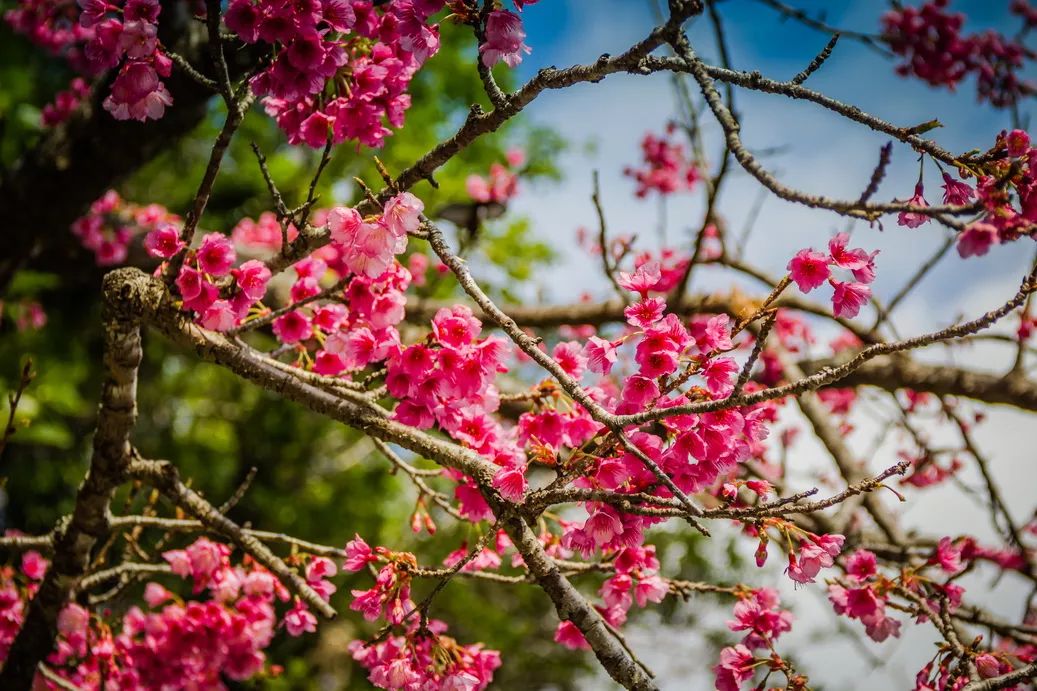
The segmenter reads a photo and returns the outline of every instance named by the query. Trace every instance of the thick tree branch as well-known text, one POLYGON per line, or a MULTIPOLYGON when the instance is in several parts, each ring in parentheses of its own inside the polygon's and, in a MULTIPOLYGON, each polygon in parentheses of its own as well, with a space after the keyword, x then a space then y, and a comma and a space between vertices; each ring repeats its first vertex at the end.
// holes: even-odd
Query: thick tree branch
POLYGON ((149 461, 136 458, 129 466, 128 471, 131 477, 147 482, 157 489, 178 507, 186 511, 208 528, 221 534, 265 567, 311 607, 329 619, 336 617, 336 611, 294 571, 253 535, 246 531, 222 514, 200 495, 183 484, 174 465, 166 461, 149 461))
POLYGON ((139 322, 127 307, 134 302, 135 285, 107 279, 104 286, 105 309, 104 314, 105 372, 89 471, 78 491, 72 516, 65 525, 59 525, 53 537, 54 557, 37 594, 31 601, 26 619, 13 644, 0 677, 0 689, 27 689, 31 687, 38 665, 52 650, 58 615, 86 572, 94 545, 108 534, 110 527, 110 504, 116 489, 124 480, 130 457, 129 437, 136 419, 137 370, 142 358, 139 322))

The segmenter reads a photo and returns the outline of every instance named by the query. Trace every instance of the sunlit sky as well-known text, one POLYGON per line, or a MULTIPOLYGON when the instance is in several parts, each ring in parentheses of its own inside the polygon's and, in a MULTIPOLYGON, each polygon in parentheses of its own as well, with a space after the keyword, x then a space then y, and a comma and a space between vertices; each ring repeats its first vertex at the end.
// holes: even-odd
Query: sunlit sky
MULTIPOLYGON (((571 300, 586 292, 603 298, 609 293, 596 264, 575 243, 576 227, 596 225, 590 198, 592 169, 600 170, 606 217, 614 233, 636 234, 651 247, 657 242, 658 202, 633 198, 634 183, 621 175, 622 168, 639 160, 639 138, 647 131, 658 131, 677 113, 668 77, 616 75, 600 83, 542 95, 528 110, 529 119, 555 127, 572 145, 560 159, 565 181, 527 187, 513 210, 530 218, 537 234, 559 250, 559 263, 536 279, 544 300, 571 300)), ((745 141, 755 151, 785 147, 763 160, 780 179, 803 190, 843 198, 860 196, 886 138, 811 105, 739 90, 735 99, 745 141)), ((974 83, 966 81, 956 94, 895 75, 893 61, 852 40, 843 39, 824 68, 806 84, 905 127, 939 118, 944 126, 930 135, 949 151, 988 147, 1001 129, 1011 126, 1007 113, 976 103, 974 83)), ((834 232, 851 228, 855 245, 879 251, 876 292, 880 297, 895 294, 917 265, 945 240, 947 231, 931 223, 916 230, 901 229, 892 218, 884 218, 884 230, 854 225, 831 213, 801 208, 766 194, 747 258, 778 275, 797 248, 823 245, 834 232)), ((928 631, 905 624, 905 638, 878 646, 867 642, 883 662, 877 668, 850 643, 831 640, 834 617, 817 584, 786 595, 803 624, 791 640, 814 681, 839 689, 904 688, 933 651, 928 631)), ((517 70, 527 80, 538 68, 592 61, 604 52, 616 54, 647 34, 653 24, 652 0, 542 0, 523 12, 532 52, 517 70)), ((893 320, 902 336, 920 333, 995 308, 1011 296, 1033 256, 1033 244, 1026 241, 998 248, 985 257, 963 261, 953 254, 943 260, 893 320)), ((775 78, 788 78, 800 71, 824 46, 829 36, 780 17, 774 10, 755 0, 729 0, 720 6, 735 68, 758 71, 775 78)), ((977 431, 1019 519, 1033 510, 1034 458, 1037 427, 1030 416, 1000 409, 977 431)), ((689 675, 702 674, 701 637, 695 631, 661 632, 645 624, 631 637, 662 674, 663 688, 696 688, 707 683, 705 677, 689 686, 689 675)), ((972 531, 991 539, 988 516, 952 489, 910 494, 908 504, 895 507, 909 524, 952 535, 972 531)), ((887 3, 787 0, 791 4, 813 12, 825 10, 827 23, 866 32, 879 32, 879 17, 887 3)), ((689 248, 703 212, 698 193, 667 202, 667 238, 671 246, 689 248)), ((967 31, 995 28, 1014 34, 1019 23, 1008 14, 1008 0, 956 1, 951 7, 968 13, 967 31)), ((737 170, 719 204, 730 228, 740 230, 760 192, 758 184, 737 170)), ((908 198, 918 173, 917 155, 900 145, 876 199, 908 198)), ((981 369, 1003 367, 1011 353, 991 347, 956 352, 932 349, 921 356, 936 361, 954 360, 981 369)), ((1007 579, 990 592, 990 580, 976 577, 971 583, 1008 616, 1018 617, 1019 585, 1007 579)), ((793 471, 804 487, 811 485, 810 470, 825 462, 824 451, 805 443, 793 471)), ((690 26, 690 37, 698 54, 713 63, 717 52, 706 21, 690 26)), ((692 290, 729 290, 733 280, 729 273, 697 272, 692 290)), ((874 472, 893 464, 902 445, 891 439, 868 461, 874 472)), ((878 427, 872 420, 859 419, 850 444, 868 450, 878 427)), ((940 202, 939 173, 930 162, 925 171, 929 200, 940 202)), ((718 127, 705 117, 707 149, 719 153, 718 127)), ((788 584, 776 569, 759 573, 755 585, 788 584)), ((708 620, 722 629, 727 611, 708 613, 708 620)), ((609 688, 608 680, 596 680, 592 687, 609 688)))

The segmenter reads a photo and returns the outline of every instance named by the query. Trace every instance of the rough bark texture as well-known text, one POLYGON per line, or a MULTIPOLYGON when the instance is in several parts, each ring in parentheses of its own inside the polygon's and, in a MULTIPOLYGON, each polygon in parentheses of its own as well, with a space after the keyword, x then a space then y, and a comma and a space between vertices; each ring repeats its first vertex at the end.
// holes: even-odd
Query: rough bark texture
POLYGON ((93 547, 109 532, 110 502, 117 487, 124 479, 130 456, 129 436, 136 419, 137 370, 142 358, 139 322, 125 307, 134 302, 133 284, 106 280, 104 322, 105 370, 90 468, 77 494, 74 510, 66 526, 58 528, 54 540, 54 557, 37 594, 32 600, 23 626, 13 644, 0 677, 0 689, 30 689, 37 666, 52 650, 58 615, 88 568, 93 547))

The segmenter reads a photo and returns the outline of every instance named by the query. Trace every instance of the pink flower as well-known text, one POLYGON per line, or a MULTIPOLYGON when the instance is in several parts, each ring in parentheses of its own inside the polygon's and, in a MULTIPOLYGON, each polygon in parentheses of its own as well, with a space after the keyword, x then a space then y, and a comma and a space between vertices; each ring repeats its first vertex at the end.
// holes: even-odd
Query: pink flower
POLYGON ((655 400, 659 395, 659 390, 658 386, 654 380, 638 375, 633 375, 626 380, 623 387, 621 397, 623 402, 635 408, 640 409, 647 403, 655 400))
POLYGON ((313 557, 306 566, 306 581, 313 582, 331 577, 337 574, 337 568, 333 561, 325 557, 313 557))
POLYGON ((641 347, 645 344, 641 343, 637 349, 634 360, 640 365, 639 374, 650 379, 656 379, 661 376, 667 375, 675 371, 679 365, 679 359, 676 351, 666 348, 641 347))
POLYGON ((955 180, 945 171, 942 175, 944 182, 943 186, 945 191, 943 200, 945 204, 965 206, 974 198, 975 193, 972 187, 960 181, 955 180))
POLYGON ((1001 675, 1011 671, 1011 666, 991 653, 983 653, 976 656, 975 661, 976 668, 981 678, 986 679, 990 679, 1001 675))
POLYGON ((158 119, 163 116, 166 107, 172 105, 172 97, 151 65, 143 61, 127 61, 112 85, 110 95, 103 101, 103 107, 116 119, 122 120, 135 119, 141 121, 149 119, 158 119))
POLYGON ((404 237, 408 234, 416 231, 422 222, 420 216, 424 208, 423 202, 411 193, 403 192, 395 196, 386 203, 383 215, 384 223, 396 237, 404 237))
POLYGON ((255 43, 259 37, 258 31, 260 16, 259 7, 252 4, 251 0, 232 0, 223 16, 228 29, 239 35, 246 43, 255 43))
POLYGON ((356 533, 354 539, 346 544, 345 550, 347 555, 343 567, 346 571, 356 572, 364 568, 366 564, 376 561, 378 559, 368 544, 356 533))
POLYGON ((394 255, 405 250, 407 235, 398 236, 387 226, 381 222, 374 223, 362 223, 357 230, 352 243, 345 245, 345 260, 350 271, 372 278, 377 278, 384 274, 392 263, 394 255))
POLYGON ((482 326, 480 321, 474 317, 470 309, 463 305, 456 305, 451 308, 441 308, 435 315, 432 321, 432 331, 436 338, 441 344, 455 348, 466 346, 480 334, 482 326))
POLYGON ((832 263, 841 268, 851 270, 856 280, 862 283, 869 283, 873 281, 875 276, 874 258, 878 255, 878 250, 870 254, 859 248, 847 249, 849 235, 845 233, 839 233, 829 241, 829 250, 832 263))
POLYGON ((191 573, 191 562, 185 550, 171 550, 163 553, 162 556, 170 565, 172 572, 177 575, 183 577, 188 577, 191 573))
POLYGON ((734 388, 732 378, 739 369, 737 364, 732 358, 714 358, 703 365, 700 374, 705 379, 707 389, 716 396, 725 396, 731 393, 734 388))
POLYGON ((315 353, 314 360, 313 371, 318 374, 329 376, 333 376, 339 374, 348 368, 348 364, 340 354, 332 353, 325 350, 320 350, 315 353))
POLYGON ((1028 153, 1030 148, 1030 137, 1025 131, 1018 129, 1014 129, 1006 135, 1005 139, 1008 155, 1014 158, 1022 157, 1028 153))
POLYGON ((249 260, 236 269, 232 271, 241 292, 253 301, 259 301, 265 296, 267 285, 271 277, 271 271, 263 262, 256 260, 249 260))
POLYGON ((861 283, 849 282, 842 282, 831 280, 831 284, 834 288, 833 301, 833 309, 836 317, 842 317, 851 318, 855 317, 871 295, 870 287, 861 283))
POLYGON ((624 532, 623 524, 615 510, 607 506, 602 506, 585 521, 584 529, 594 540, 596 544, 603 545, 624 532))
POLYGON ((201 315, 199 322, 204 328, 220 332, 228 331, 236 325, 237 319, 234 308, 228 300, 218 299, 213 302, 201 315))
POLYGON ((101 22, 111 8, 110 4, 105 0, 78 0, 78 4, 81 10, 79 17, 80 26, 86 28, 90 28, 101 22))
POLYGON ((317 622, 316 618, 306 607, 301 601, 297 600, 295 606, 284 615, 284 624, 286 629, 291 636, 296 637, 306 632, 315 632, 317 622))
POLYGON ((959 234, 956 244, 957 251, 962 258, 967 258, 973 256, 982 256, 988 253, 991 246, 999 243, 1000 238, 997 227, 990 223, 979 221, 969 225, 959 234))
POLYGON ((306 340, 312 335, 312 328, 310 322, 300 310, 293 310, 279 317, 273 321, 272 328, 278 339, 285 344, 291 344, 306 340))
POLYGON ((828 264, 828 257, 822 253, 808 249, 802 249, 789 262, 787 268, 793 280, 802 292, 806 293, 823 284, 830 277, 830 270, 828 264))
POLYGON ((657 575, 652 575, 640 578, 635 586, 634 593, 635 599, 640 607, 645 607, 648 602, 660 603, 669 591, 668 583, 657 575))
POLYGON ((589 649, 590 647, 580 630, 571 622, 567 620, 559 623, 554 636, 554 641, 562 645, 567 648, 574 650, 589 649))
POLYGON ((204 236, 196 254, 199 269, 203 272, 215 276, 222 276, 228 273, 235 260, 235 252, 230 239, 219 233, 209 233, 204 236))
POLYGON ((845 536, 838 534, 826 534, 817 537, 812 541, 832 557, 836 557, 841 553, 843 545, 845 541, 845 536))
POLYGON ((31 580, 37 581, 42 580, 46 572, 48 566, 48 562, 38 551, 31 550, 24 553, 21 560, 21 569, 25 576, 31 580))
POLYGON ((492 482, 493 487, 498 490, 503 498, 514 503, 521 503, 524 499, 526 487, 526 481, 525 476, 522 470, 518 468, 501 468, 494 476, 492 482))
POLYGON ((80 605, 75 603, 70 603, 63 608, 59 614, 57 622, 57 630, 63 637, 68 638, 78 635, 82 635, 86 634, 90 619, 90 615, 87 609, 80 605))
POLYGON ((964 568, 961 562, 962 556, 962 546, 955 546, 950 537, 943 537, 939 541, 933 556, 929 559, 929 563, 939 565, 941 569, 950 575, 954 575, 961 572, 964 568))
POLYGON ((491 67, 502 60, 510 67, 516 67, 522 60, 522 53, 530 54, 531 50, 523 41, 526 35, 520 18, 515 14, 506 10, 494 10, 487 16, 485 31, 486 41, 479 46, 479 50, 484 66, 491 67))
POLYGON ((652 261, 645 263, 638 267, 633 274, 623 272, 619 272, 617 282, 624 289, 640 293, 643 298, 647 297, 647 293, 655 288, 661 278, 661 268, 658 262, 652 261))
POLYGON ((728 647, 721 650, 719 664, 713 668, 716 676, 715 683, 717 691, 739 691, 742 683, 747 680, 752 678, 754 670, 754 656, 746 646, 740 644, 733 647, 728 647))
POLYGON ((481 176, 473 173, 466 178, 466 190, 468 194, 475 202, 486 203, 491 200, 491 192, 489 184, 486 179, 481 176))
POLYGON ((704 353, 729 350, 734 347, 730 337, 730 319, 726 313, 707 318, 697 318, 690 323, 691 331, 695 339, 697 347, 704 353))
POLYGON ((584 350, 587 357, 588 367, 592 372, 603 374, 608 374, 617 359, 616 347, 609 341, 596 336, 590 336, 584 350))
POLYGON ((316 111, 302 121, 298 131, 299 137, 306 144, 314 148, 318 148, 325 145, 331 132, 334 118, 321 111, 316 111))
POLYGON ((862 549, 857 549, 846 561, 847 574, 861 581, 866 580, 876 573, 876 555, 868 550, 862 549))
POLYGON ((833 565, 835 556, 839 554, 844 538, 840 535, 827 535, 819 537, 813 542, 805 542, 801 544, 798 560, 795 553, 789 553, 789 565, 787 572, 792 580, 801 583, 812 583, 822 567, 827 568, 833 565))
POLYGON ((521 148, 515 147, 511 147, 506 152, 506 158, 508 165, 514 169, 521 167, 526 162, 526 154, 521 148))
MULTIPOLYGON (((911 228, 916 228, 926 223, 930 220, 928 216, 922 213, 914 211, 901 211, 898 216, 898 225, 905 226, 911 228)), ((913 206, 918 207, 928 207, 929 205, 923 196, 924 192, 922 183, 920 182, 916 185, 914 195, 906 201, 913 206)))
POLYGON ((666 307, 666 303, 664 299, 660 297, 646 298, 627 307, 624 312, 628 323, 636 327, 644 329, 650 326, 661 319, 666 307))
POLYGON ((178 229, 170 224, 161 224, 146 235, 144 245, 149 254, 155 257, 166 259, 173 257, 185 246, 180 238, 178 229))
POLYGON ((557 343, 552 351, 552 355, 566 373, 576 379, 580 378, 587 366, 587 359, 580 344, 574 341, 557 343))
POLYGON ((329 210, 327 223, 332 241, 346 245, 354 243, 356 239, 356 234, 363 222, 363 218, 355 208, 337 207, 329 210))
POLYGON ((144 599, 148 606, 154 608, 172 599, 174 595, 164 587, 157 583, 151 582, 145 588, 144 595, 144 599))

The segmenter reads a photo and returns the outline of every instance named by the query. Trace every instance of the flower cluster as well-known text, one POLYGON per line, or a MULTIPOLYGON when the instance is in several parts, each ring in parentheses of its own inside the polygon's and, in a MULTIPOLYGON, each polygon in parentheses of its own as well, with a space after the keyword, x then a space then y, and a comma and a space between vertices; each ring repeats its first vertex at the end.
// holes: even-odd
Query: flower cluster
POLYGON ((845 559, 846 577, 845 584, 833 583, 828 586, 828 597, 837 613, 861 621, 868 636, 879 643, 891 636, 899 637, 901 622, 887 616, 886 607, 891 586, 878 572, 876 566, 876 556, 870 551, 860 549, 845 559))
MULTIPOLYGON (((602 378, 601 388, 587 390, 603 405, 620 414, 676 405, 684 401, 724 397, 732 391, 737 367, 732 359, 719 355, 734 348, 728 316, 696 316, 686 327, 675 314, 665 314, 665 300, 650 295, 659 278, 658 266, 645 264, 632 274, 620 274, 619 284, 642 295, 640 301, 627 307, 628 332, 615 342, 591 335, 584 349, 588 371, 607 375, 619 359, 618 349, 631 347, 637 372, 625 377, 620 388, 602 378)), ((714 413, 670 417, 665 421, 666 436, 636 431, 628 437, 637 450, 664 471, 683 492, 697 492, 714 487, 748 457, 759 451, 759 443, 765 435, 765 421, 772 418, 774 405, 766 404, 753 408, 736 408, 714 413)), ((586 556, 598 550, 611 551, 643 545, 644 530, 657 520, 650 517, 622 512, 607 504, 589 501, 584 505, 589 517, 581 524, 566 525, 561 544, 586 556)), ((575 486, 619 492, 651 492, 670 497, 670 490, 659 486, 656 476, 639 455, 623 447, 598 449, 595 455, 587 458, 575 448, 569 462, 578 459, 587 466, 583 476, 574 481, 575 486)))
POLYGON ((379 147, 391 132, 383 123, 383 119, 399 128, 411 101, 406 89, 418 68, 439 49, 438 29, 428 25, 431 16, 443 8, 444 0, 395 0, 377 9, 371 0, 308 0, 300 5, 268 0, 232 0, 225 15, 226 25, 248 44, 269 44, 274 56, 268 67, 251 79, 253 92, 264 97, 266 112, 275 118, 291 143, 322 147, 330 139, 337 144, 350 139, 371 147, 379 147))
MULTIPOLYGON (((133 606, 114 622, 108 610, 94 612, 77 603, 67 604, 58 617, 56 650, 46 659, 49 668, 69 685, 84 689, 223 688, 223 680, 245 681, 261 674, 275 674, 278 669, 267 664, 265 651, 282 625, 292 636, 302 632, 293 627, 293 614, 300 606, 278 615, 277 604, 291 600, 289 593, 270 572, 247 558, 235 566, 231 562, 231 549, 202 537, 186 548, 167 551, 162 555, 174 574, 193 583, 193 596, 186 601, 156 582, 147 583, 144 593, 145 608, 133 606)), ((24 552, 18 572, 7 566, 0 573, 0 662, 5 658, 48 564, 37 552, 24 552)), ((328 559, 309 557, 306 567, 307 580, 323 595, 335 590, 323 577, 334 574, 335 567, 328 559)), ((51 686, 41 679, 41 688, 51 686)))
POLYGON ((677 192, 692 189, 700 177, 699 169, 688 159, 684 146, 673 139, 677 127, 671 123, 662 137, 647 132, 641 142, 643 166, 639 168, 631 167, 624 168, 624 175, 633 178, 637 184, 636 196, 643 198, 653 191, 663 196, 677 192))
POLYGON ((118 120, 134 119, 141 121, 161 118, 167 106, 172 105, 172 98, 161 79, 171 75, 172 61, 158 48, 157 23, 161 8, 159 0, 130 0, 110 2, 106 0, 78 0, 82 10, 78 21, 82 27, 93 30, 93 36, 84 48, 84 54, 98 71, 121 66, 103 105, 118 120))
POLYGON ((41 113, 41 124, 45 127, 53 127, 64 122, 69 118, 83 100, 89 98, 91 90, 89 85, 84 79, 77 77, 70 82, 69 89, 61 91, 56 95, 53 102, 44 106, 41 113))
POLYGON ((506 153, 507 166, 497 163, 491 165, 488 179, 478 174, 471 174, 466 179, 466 191, 473 201, 480 203, 505 203, 517 194, 518 190, 517 170, 525 163, 525 154, 521 149, 513 148, 506 153))
POLYGON ((347 559, 344 567, 349 571, 358 572, 368 564, 380 562, 384 563, 377 574, 374 587, 368 590, 353 590, 351 608, 362 613, 368 621, 383 619, 400 631, 369 644, 356 639, 348 647, 356 661, 369 671, 368 680, 378 688, 447 691, 458 689, 482 690, 492 682, 494 672, 501 664, 499 652, 485 649, 481 644, 463 645, 446 635, 447 625, 441 621, 431 620, 424 624, 416 614, 415 605, 410 598, 410 571, 417 567, 414 554, 390 551, 383 547, 372 548, 357 535, 346 547, 347 559))
MULTIPOLYGON (((399 400, 393 415, 399 421, 423 429, 437 425, 455 440, 494 460, 501 468, 495 481, 498 489, 510 499, 520 499, 525 489, 525 460, 514 438, 514 431, 505 430, 491 415, 499 405, 499 392, 494 382, 497 374, 506 370, 503 360, 510 350, 500 336, 480 337, 483 325, 464 305, 438 310, 432 321, 432 329, 425 342, 402 348, 391 356, 387 364, 386 383, 389 393, 399 400)), ((471 485, 462 484, 457 489, 462 512, 476 521, 487 512, 488 508, 471 485)))
MULTIPOLYGON (((521 18, 516 14, 504 9, 495 9, 488 14, 485 26, 485 41, 478 47, 482 62, 486 67, 491 67, 499 62, 503 62, 510 67, 516 67, 522 60, 522 55, 531 53, 531 49, 523 42, 526 36, 521 18)), ((521 1, 517 8, 522 9, 521 1)), ((533 4, 526 0, 525 4, 533 4)))
MULTIPOLYGON (((953 88, 968 75, 976 74, 979 99, 988 101, 996 107, 1008 107, 1017 102, 1021 97, 1034 92, 1035 86, 1019 76, 1033 55, 1019 42, 992 31, 973 34, 962 34, 965 15, 948 11, 949 0, 931 0, 918 8, 909 6, 891 10, 883 15, 884 38, 894 52, 906 61, 897 67, 898 74, 911 74, 935 86, 953 88)), ((1011 9, 1028 23, 1034 13, 1027 3, 1017 3, 1011 9)))
POLYGON ((74 70, 84 75, 94 75, 103 70, 103 66, 92 59, 85 50, 86 45, 95 39, 96 27, 80 24, 79 19, 81 9, 75 0, 20 0, 17 6, 4 12, 4 19, 13 30, 25 36, 34 43, 53 55, 65 58, 74 70))
MULTIPOLYGON (((780 609, 780 599, 776 591, 767 588, 738 593, 739 600, 733 609, 734 619, 727 621, 728 628, 735 632, 745 631, 746 635, 740 644, 722 649, 718 665, 713 668, 716 688, 721 691, 737 691, 744 682, 752 678, 757 668, 766 663, 772 669, 783 669, 788 665, 773 653, 773 645, 783 633, 791 630, 792 612, 780 609), (769 659, 757 660, 752 651, 757 649, 765 649, 774 655, 769 659)), ((789 688, 795 688, 792 684, 790 679, 789 688)))
POLYGON ((1023 237, 1034 237, 1037 220, 1037 171, 1032 170, 1031 160, 1037 160, 1028 133, 1018 129, 999 135, 993 149, 1002 156, 979 170, 975 190, 963 183, 956 182, 957 187, 948 187, 948 196, 953 192, 966 199, 977 198, 982 205, 983 217, 967 226, 957 239, 957 250, 963 258, 985 255, 993 245, 1015 241, 1023 237), (1012 190, 1017 198, 1013 205, 1012 190))
POLYGON ((0 662, 5 661, 25 618, 28 600, 35 594, 48 566, 47 562, 37 551, 27 551, 22 556, 20 565, 18 569, 8 566, 0 567, 0 662))
POLYGON ((40 330, 47 324, 47 315, 43 307, 38 301, 29 299, 21 299, 11 302, 0 301, 0 324, 2 324, 5 314, 14 321, 15 328, 20 332, 30 330, 40 330))
POLYGON ((494 672, 501 664, 499 651, 486 649, 480 643, 463 645, 446 635, 447 627, 443 621, 430 620, 426 631, 409 631, 407 636, 391 635, 370 646, 361 641, 353 641, 348 647, 355 661, 369 671, 368 680, 379 689, 418 689, 434 691, 453 691, 457 689, 480 691, 492 682, 494 672))
MULTIPOLYGON (((246 254, 272 252, 280 250, 283 241, 282 226, 273 212, 263 212, 257 219, 246 217, 241 219, 234 227, 231 232, 231 238, 239 251, 246 254)), ((293 241, 299 234, 294 224, 290 224, 284 229, 289 242, 293 241)), ((318 211, 313 214, 315 222, 322 217, 325 221, 327 216, 318 211)))
POLYGON ((807 293, 828 281, 834 290, 832 299, 834 316, 851 318, 856 316, 871 294, 869 285, 875 278, 875 258, 877 251, 869 254, 862 249, 848 249, 849 236, 845 233, 839 233, 829 241, 827 254, 810 248, 799 251, 787 265, 791 279, 803 293, 807 293), (832 276, 832 268, 838 268, 851 272, 854 281, 839 281, 832 276))
POLYGON ((114 190, 110 190, 90 205, 88 213, 74 222, 71 227, 72 232, 88 250, 93 251, 98 266, 110 266, 120 264, 126 260, 130 244, 134 237, 164 229, 163 232, 177 234, 181 219, 161 205, 155 204, 140 206, 124 201, 114 190))
POLYGON ((792 580, 798 583, 812 583, 822 568, 828 568, 833 566, 835 558, 841 553, 843 544, 845 540, 844 536, 835 534, 825 535, 817 535, 807 532, 799 541, 799 553, 789 547, 787 573, 792 580))
MULTIPOLYGON (((236 252, 230 239, 219 233, 204 234, 198 248, 189 251, 175 281, 185 309, 195 312, 197 322, 205 328, 217 331, 226 331, 243 322, 253 305, 264 297, 271 272, 261 261, 251 260, 232 270, 236 260, 236 252), (235 289, 232 296, 221 297, 221 279, 233 276, 235 289)), ((174 227, 166 226, 149 233, 145 241, 148 250, 155 256, 168 259, 179 253, 184 247, 174 227)))

